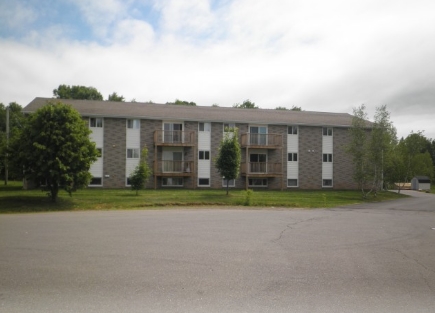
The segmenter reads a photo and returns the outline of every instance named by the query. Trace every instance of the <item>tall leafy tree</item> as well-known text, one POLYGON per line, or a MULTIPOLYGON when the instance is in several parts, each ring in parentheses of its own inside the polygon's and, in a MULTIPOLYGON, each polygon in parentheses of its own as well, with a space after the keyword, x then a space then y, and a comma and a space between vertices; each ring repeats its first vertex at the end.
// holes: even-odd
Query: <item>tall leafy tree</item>
POLYGON ((354 108, 353 113, 352 126, 350 129, 350 135, 351 141, 347 149, 352 157, 354 168, 353 178, 357 183, 359 188, 362 192, 364 198, 368 196, 365 190, 372 177, 371 165, 368 159, 370 133, 367 124, 367 117, 366 108, 363 103, 360 107, 354 108))
POLYGON ((53 90, 53 96, 58 99, 71 99, 94 100, 103 100, 103 96, 97 89, 93 87, 79 86, 80 85, 72 86, 61 84, 58 88, 53 90))
MULTIPOLYGON (((125 98, 121 95, 119 95, 115 92, 114 92, 108 96, 108 101, 123 102, 125 101, 125 98)), ((133 100, 132 102, 134 102, 133 100)))
POLYGON ((226 130, 225 135, 220 144, 218 155, 215 161, 215 165, 217 169, 220 174, 227 182, 227 188, 226 194, 229 195, 229 181, 238 177, 240 169, 241 159, 241 150, 238 137, 238 133, 237 128, 233 128, 226 130))
POLYGON ((368 158, 372 168, 372 191, 376 193, 382 188, 384 177, 384 167, 385 159, 389 158, 394 146, 397 142, 396 130, 393 125, 390 119, 390 114, 385 104, 376 108, 373 125, 371 131, 370 137, 368 158))
POLYGON ((251 100, 247 99, 241 104, 238 103, 233 105, 234 108, 239 108, 254 109, 258 109, 259 107, 254 104, 256 103, 249 101, 251 100))
POLYGON ((87 186, 91 178, 89 171, 91 164, 97 160, 98 152, 93 142, 89 140, 90 131, 78 112, 70 106, 61 103, 50 102, 29 116, 28 121, 12 144, 12 149, 14 156, 13 162, 18 166, 23 169, 25 178, 40 184, 46 185, 50 197, 54 203, 57 199, 59 190, 63 189, 70 194, 77 189, 87 186))
POLYGON ((7 152, 7 141, 6 117, 6 112, 9 108, 9 142, 11 142, 17 135, 21 127, 24 125, 25 121, 24 117, 22 113, 22 107, 15 102, 11 102, 7 107, 0 102, 0 175, 5 178, 5 184, 7 184, 6 173, 6 166, 8 170, 8 179, 16 179, 20 178, 21 172, 20 168, 14 168, 8 160, 14 156, 7 152))
POLYGON ((147 162, 148 156, 148 149, 144 146, 141 153, 141 157, 140 161, 138 165, 133 172, 129 177, 130 184, 132 189, 136 191, 136 195, 138 195, 139 190, 145 189, 145 185, 149 178, 152 174, 152 171, 147 162))

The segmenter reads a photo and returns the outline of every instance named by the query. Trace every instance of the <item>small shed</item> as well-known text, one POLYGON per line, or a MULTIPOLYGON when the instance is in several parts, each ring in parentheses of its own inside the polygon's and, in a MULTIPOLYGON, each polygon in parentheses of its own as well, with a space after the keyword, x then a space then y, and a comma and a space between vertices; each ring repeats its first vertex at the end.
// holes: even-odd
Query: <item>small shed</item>
POLYGON ((426 176, 415 176, 411 181, 411 189, 414 190, 430 190, 431 186, 430 185, 430 178, 426 176))

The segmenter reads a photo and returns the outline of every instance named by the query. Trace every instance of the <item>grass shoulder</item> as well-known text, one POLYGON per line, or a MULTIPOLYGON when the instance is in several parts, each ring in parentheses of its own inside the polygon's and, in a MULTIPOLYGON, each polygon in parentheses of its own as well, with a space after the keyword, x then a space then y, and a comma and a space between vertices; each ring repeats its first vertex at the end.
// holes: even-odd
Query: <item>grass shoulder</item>
POLYGON ((328 208, 367 202, 373 202, 397 199, 405 196, 397 193, 385 192, 378 193, 377 197, 371 196, 363 201, 360 191, 317 190, 313 191, 289 190, 280 191, 258 190, 248 192, 244 190, 231 190, 229 196, 225 195, 226 191, 222 189, 198 189, 194 190, 178 189, 162 189, 156 190, 148 189, 140 191, 138 197, 131 189, 113 189, 89 188, 77 191, 70 197, 66 192, 60 192, 57 203, 52 203, 44 191, 38 190, 23 190, 20 182, 11 182, 6 186, 0 185, 0 213, 63 211, 102 210, 160 209, 178 207, 190 207, 243 206, 258 207, 303 208, 311 209, 318 208, 328 208))

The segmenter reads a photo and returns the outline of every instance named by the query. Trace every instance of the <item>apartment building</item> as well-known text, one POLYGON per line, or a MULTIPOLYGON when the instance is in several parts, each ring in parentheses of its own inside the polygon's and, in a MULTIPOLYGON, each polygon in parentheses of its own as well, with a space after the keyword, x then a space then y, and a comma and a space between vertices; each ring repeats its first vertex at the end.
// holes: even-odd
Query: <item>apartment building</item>
POLYGON ((352 180, 353 167, 351 158, 344 149, 349 142, 349 130, 353 117, 345 113, 334 113, 261 109, 244 109, 221 107, 187 106, 147 103, 76 100, 63 100, 47 98, 36 98, 22 111, 31 113, 48 102, 54 101, 69 104, 79 112, 92 131, 91 138, 95 143, 100 152, 100 157, 91 167, 90 171, 93 177, 89 187, 120 188, 129 187, 129 176, 139 162, 142 149, 146 146, 149 152, 147 161, 153 170, 153 175, 148 184, 147 188, 224 188, 226 184, 225 178, 221 178, 214 165, 214 159, 218 154, 219 145, 228 128, 237 127, 242 153, 242 162, 239 178, 228 182, 231 188, 298 189, 354 189, 358 187, 352 180))

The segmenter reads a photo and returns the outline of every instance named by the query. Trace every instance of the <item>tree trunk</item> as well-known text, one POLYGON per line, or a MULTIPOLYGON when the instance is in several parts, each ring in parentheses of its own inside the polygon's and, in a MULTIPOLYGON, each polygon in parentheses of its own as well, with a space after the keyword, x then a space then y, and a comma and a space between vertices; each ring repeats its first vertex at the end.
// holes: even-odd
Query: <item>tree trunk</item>
POLYGON ((51 198, 52 202, 56 202, 57 200, 58 193, 59 191, 59 187, 57 183, 53 183, 51 186, 51 198))
POLYGON ((227 178, 227 187, 226 185, 227 189, 226 187, 227 191, 226 194, 228 197, 229 193, 229 181, 227 178))

